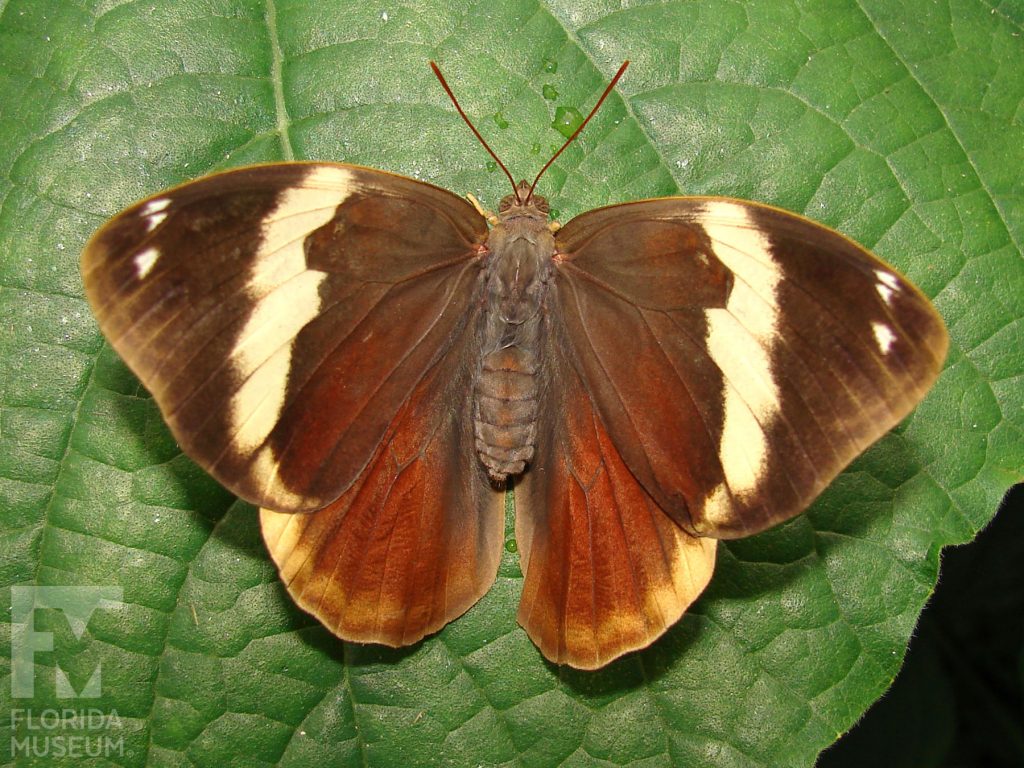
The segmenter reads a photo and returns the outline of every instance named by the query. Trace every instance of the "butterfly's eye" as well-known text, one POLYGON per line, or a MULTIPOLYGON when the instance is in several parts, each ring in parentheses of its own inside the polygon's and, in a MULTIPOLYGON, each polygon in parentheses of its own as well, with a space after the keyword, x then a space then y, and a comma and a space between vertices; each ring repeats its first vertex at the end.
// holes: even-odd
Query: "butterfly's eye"
POLYGON ((546 198, 534 196, 533 201, 534 205, 537 207, 539 211, 545 214, 549 214, 550 208, 546 198))
POLYGON ((502 198, 499 204, 499 212, 504 212, 511 208, 515 201, 515 197, 513 195, 509 195, 502 198))

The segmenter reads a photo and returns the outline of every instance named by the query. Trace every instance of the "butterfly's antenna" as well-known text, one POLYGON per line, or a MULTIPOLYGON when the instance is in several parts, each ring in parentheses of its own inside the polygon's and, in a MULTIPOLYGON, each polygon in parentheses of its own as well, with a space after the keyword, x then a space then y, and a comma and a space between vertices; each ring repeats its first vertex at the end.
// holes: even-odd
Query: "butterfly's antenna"
POLYGON ((541 177, 563 151, 574 141, 601 106, 604 101, 624 73, 630 62, 626 60, 622 64, 617 72, 610 82, 593 108, 586 118, 555 154, 550 158, 537 175, 531 187, 527 198, 527 202, 531 199, 535 188, 538 182, 541 177))
POLYGON ((430 61, 431 68, 454 105, 459 114, 469 127, 479 141, 494 159, 508 178, 512 186, 517 203, 523 203, 519 198, 516 182, 502 161, 487 143, 483 137, 470 120, 460 105, 454 94, 434 61, 430 61))

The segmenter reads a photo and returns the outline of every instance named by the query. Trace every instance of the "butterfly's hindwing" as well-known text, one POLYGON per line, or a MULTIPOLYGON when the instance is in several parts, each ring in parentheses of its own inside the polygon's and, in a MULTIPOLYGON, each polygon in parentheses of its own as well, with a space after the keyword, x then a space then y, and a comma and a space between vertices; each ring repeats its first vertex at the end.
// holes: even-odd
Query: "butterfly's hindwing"
POLYGON ((516 534, 525 581, 517 619, 549 660, 592 670, 627 652, 647 646, 680 618, 710 580, 715 560, 716 540, 692 536, 666 515, 625 464, 571 358, 575 344, 557 318, 552 318, 543 350, 550 375, 544 390, 535 459, 516 487, 516 534))
POLYGON ((470 380, 477 344, 475 311, 467 321, 468 329, 441 360, 433 364, 395 416, 367 465, 339 499, 313 514, 297 515, 261 510, 261 525, 266 543, 294 600, 339 636, 351 640, 399 646, 410 644, 437 630, 470 608, 492 585, 500 559, 504 529, 504 494, 492 488, 474 450, 470 401, 470 380))

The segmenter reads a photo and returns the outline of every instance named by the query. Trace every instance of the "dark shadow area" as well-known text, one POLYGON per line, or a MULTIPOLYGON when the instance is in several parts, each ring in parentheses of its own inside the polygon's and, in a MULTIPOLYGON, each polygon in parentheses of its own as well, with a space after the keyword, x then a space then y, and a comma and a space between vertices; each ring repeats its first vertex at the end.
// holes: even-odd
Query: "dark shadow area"
POLYGON ((1017 485, 1006 495, 992 523, 971 543, 944 552, 938 587, 921 618, 902 670, 888 693, 870 709, 861 722, 820 757, 817 768, 833 768, 881 764, 894 768, 995 768, 1024 766, 1024 485, 1017 485))

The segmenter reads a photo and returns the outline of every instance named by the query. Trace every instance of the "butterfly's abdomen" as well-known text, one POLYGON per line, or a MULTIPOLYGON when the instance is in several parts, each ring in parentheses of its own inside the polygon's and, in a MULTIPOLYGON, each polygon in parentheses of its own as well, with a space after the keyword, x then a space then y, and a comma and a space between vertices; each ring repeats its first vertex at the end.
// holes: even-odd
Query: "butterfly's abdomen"
POLYGON ((541 335, 543 329, 541 309, 546 295, 553 241, 542 216, 496 225, 488 242, 492 257, 487 266, 487 297, 483 320, 481 352, 474 382, 473 410, 475 445, 480 459, 495 484, 503 483, 508 476, 521 474, 533 457, 537 428, 541 335))
POLYGON ((490 476, 500 484, 507 476, 521 474, 533 455, 536 433, 538 360, 535 352, 519 345, 495 350, 483 356, 474 389, 475 410, 474 429, 477 451, 490 476))

